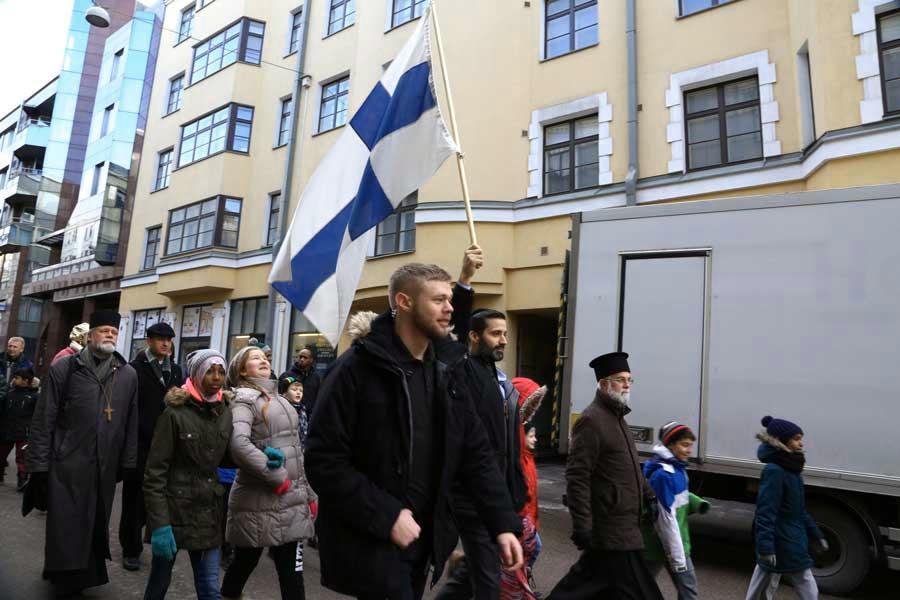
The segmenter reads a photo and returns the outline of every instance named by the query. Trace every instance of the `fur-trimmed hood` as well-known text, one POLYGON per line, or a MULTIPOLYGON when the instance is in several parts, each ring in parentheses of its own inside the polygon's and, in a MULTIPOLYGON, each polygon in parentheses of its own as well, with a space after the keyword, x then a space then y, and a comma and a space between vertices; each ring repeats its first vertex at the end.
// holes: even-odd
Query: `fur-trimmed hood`
POLYGON ((788 453, 793 453, 783 442, 767 433, 764 429, 755 435, 757 439, 764 444, 767 444, 776 450, 788 453))
MULTIPOLYGON (((177 407, 186 404, 191 398, 190 392, 181 387, 172 387, 165 396, 165 402, 167 406, 177 407)), ((229 406, 232 402, 234 397, 234 393, 223 388, 222 393, 223 403, 229 406)))
POLYGON ((372 323, 378 314, 372 311, 359 311, 351 316, 348 320, 347 331, 352 343, 365 337, 371 333, 372 327, 372 323))

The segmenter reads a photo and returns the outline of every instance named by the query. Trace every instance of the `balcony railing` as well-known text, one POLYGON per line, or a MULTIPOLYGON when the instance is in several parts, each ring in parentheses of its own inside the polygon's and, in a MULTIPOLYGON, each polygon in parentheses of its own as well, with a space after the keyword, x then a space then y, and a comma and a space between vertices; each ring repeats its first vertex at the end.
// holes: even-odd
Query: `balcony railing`
POLYGON ((37 117, 33 118, 29 118, 19 123, 17 130, 17 133, 21 132, 25 130, 29 127, 33 125, 40 127, 49 127, 51 123, 51 119, 43 117, 37 117))

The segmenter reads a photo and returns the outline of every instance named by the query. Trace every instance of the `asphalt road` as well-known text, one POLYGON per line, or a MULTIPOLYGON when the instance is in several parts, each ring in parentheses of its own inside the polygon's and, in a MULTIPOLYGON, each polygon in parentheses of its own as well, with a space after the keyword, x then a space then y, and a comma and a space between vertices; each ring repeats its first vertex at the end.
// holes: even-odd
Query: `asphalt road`
MULTIPOLYGON (((752 507, 730 504, 715 504, 717 509, 691 523, 694 542, 693 555, 702 598, 720 600, 743 599, 753 568, 753 553, 749 530, 752 507)), ((44 516, 34 513, 23 519, 20 514, 21 497, 7 479, 0 487, 0 600, 41 600, 52 598, 50 586, 42 580, 44 516)), ((577 558, 576 551, 568 539, 570 522, 568 514, 560 502, 564 487, 562 466, 557 464, 539 465, 541 505, 541 532, 544 548, 536 567, 536 579, 539 591, 546 595, 577 558)), ((121 555, 117 540, 119 504, 117 499, 111 530, 112 561, 108 563, 111 584, 86 591, 85 598, 121 600, 142 598, 149 570, 149 546, 145 551, 143 569, 138 572, 128 572, 121 568, 121 555)), ((243 600, 279 599, 277 580, 272 562, 264 557, 248 582, 243 600)), ((884 600, 900 598, 900 574, 879 569, 867 584, 854 598, 865 600, 884 600)), ((190 565, 186 552, 179 555, 168 597, 177 600, 195 597, 190 565)), ((306 551, 306 596, 313 600, 328 600, 344 598, 319 586, 319 565, 316 550, 306 551)), ((665 597, 674 600, 677 596, 664 573, 658 581, 665 597)), ((794 598, 789 588, 783 588, 775 598, 780 599, 794 598)), ((823 600, 833 597, 822 595, 823 600)))

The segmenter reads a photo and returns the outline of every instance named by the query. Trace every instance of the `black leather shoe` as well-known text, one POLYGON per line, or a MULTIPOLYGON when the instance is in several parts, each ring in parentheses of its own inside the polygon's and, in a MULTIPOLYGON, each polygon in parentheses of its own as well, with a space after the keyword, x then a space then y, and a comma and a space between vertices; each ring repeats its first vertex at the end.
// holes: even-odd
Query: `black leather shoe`
POLYGON ((138 571, 140 568, 140 557, 123 557, 122 564, 123 564, 123 568, 129 571, 138 571))

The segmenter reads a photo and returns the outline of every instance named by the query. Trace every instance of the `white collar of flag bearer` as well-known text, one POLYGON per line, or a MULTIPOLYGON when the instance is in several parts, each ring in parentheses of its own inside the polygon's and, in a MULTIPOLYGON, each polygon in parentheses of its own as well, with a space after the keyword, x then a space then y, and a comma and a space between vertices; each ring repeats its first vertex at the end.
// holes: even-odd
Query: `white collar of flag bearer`
POLYGON ((434 86, 431 49, 433 29, 429 7, 415 31, 352 118, 340 137, 321 162, 306 185, 269 277, 270 284, 310 320, 332 345, 336 346, 353 301, 375 226, 391 214, 404 198, 422 186, 458 148, 440 115, 434 86))

